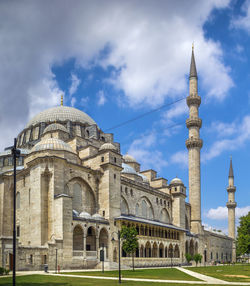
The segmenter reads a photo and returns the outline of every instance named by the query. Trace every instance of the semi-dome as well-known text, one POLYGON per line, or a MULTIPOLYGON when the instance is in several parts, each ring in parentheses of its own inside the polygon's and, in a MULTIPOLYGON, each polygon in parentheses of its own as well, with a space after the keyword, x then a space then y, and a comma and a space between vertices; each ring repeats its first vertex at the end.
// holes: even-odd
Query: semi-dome
POLYGON ((97 213, 93 215, 92 214, 92 218, 94 218, 96 220, 103 220, 104 218, 99 214, 97 213))
POLYGON ((138 175, 134 168, 133 168, 130 166, 124 163, 122 163, 122 165, 123 171, 122 169, 121 173, 132 174, 138 175))
POLYGON ((104 150, 108 150, 117 151, 117 150, 116 146, 111 143, 104 143, 99 149, 100 151, 104 150))
POLYGON ((142 179, 144 183, 149 183, 149 182, 148 178, 144 175, 139 173, 138 174, 142 179))
POLYGON ((89 116, 85 113, 75 108, 66 106, 56 106, 58 107, 51 108, 41 112, 35 116, 35 117, 30 120, 26 127, 27 128, 33 125, 35 125, 44 122, 46 123, 59 121, 60 122, 65 122, 69 121, 74 122, 86 123, 90 125, 96 124, 94 120, 89 116))
POLYGON ((84 211, 80 213, 79 217, 87 219, 92 217, 91 216, 88 212, 84 212, 84 211))
POLYGON ((182 180, 180 178, 176 177, 175 178, 171 180, 170 184, 183 184, 182 180))
POLYGON ((53 123, 49 125, 44 129, 43 134, 48 133, 46 132, 51 132, 59 130, 64 132, 69 133, 67 129, 61 124, 55 123, 53 123))
POLYGON ((57 138, 48 138, 40 141, 32 148, 31 152, 37 151, 50 150, 60 150, 72 152, 74 153, 74 152, 70 145, 63 141, 57 138))
POLYGON ((137 163, 136 159, 130 155, 128 154, 127 154, 123 156, 124 162, 127 163, 137 163))

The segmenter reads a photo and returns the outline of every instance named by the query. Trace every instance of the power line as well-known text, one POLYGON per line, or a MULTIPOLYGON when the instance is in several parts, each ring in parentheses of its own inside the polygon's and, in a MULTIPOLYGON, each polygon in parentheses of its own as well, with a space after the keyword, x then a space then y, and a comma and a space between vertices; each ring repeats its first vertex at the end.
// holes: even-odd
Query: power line
MULTIPOLYGON (((135 117, 128 120, 120 123, 116 125, 115 125, 103 131, 106 132, 115 129, 116 129, 127 124, 142 118, 146 116, 162 109, 166 107, 170 106, 183 100, 187 98, 185 97, 184 97, 177 100, 167 104, 162 105, 162 106, 147 112, 135 117)), ((181 124, 175 124, 174 126, 168 127, 170 128, 181 124)))

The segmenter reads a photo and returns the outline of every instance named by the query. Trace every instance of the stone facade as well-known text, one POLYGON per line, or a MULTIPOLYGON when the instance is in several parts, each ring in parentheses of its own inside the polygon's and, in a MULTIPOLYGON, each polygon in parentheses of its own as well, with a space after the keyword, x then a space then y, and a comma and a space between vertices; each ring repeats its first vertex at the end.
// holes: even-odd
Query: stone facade
MULTIPOLYGON (((104 250, 106 264, 116 268, 118 259, 118 231, 123 225, 134 226, 138 231, 139 244, 135 254, 135 263, 136 267, 151 266, 161 266, 186 263, 185 254, 203 253, 203 263, 234 260, 233 250, 234 238, 234 185, 230 180, 228 189, 229 197, 228 205, 229 211, 229 236, 204 230, 201 220, 200 196, 201 192, 200 175, 200 150, 203 142, 199 137, 201 121, 198 116, 198 108, 201 102, 197 92, 197 77, 194 72, 194 56, 192 52, 190 79, 190 94, 187 98, 187 103, 190 109, 190 116, 186 123, 189 130, 189 137, 186 143, 189 153, 189 204, 186 200, 186 185, 178 178, 174 178, 169 184, 167 179, 157 177, 157 172, 153 170, 140 170, 140 164, 130 155, 121 156, 119 143, 113 141, 113 135, 104 133, 88 115, 73 108, 61 106, 44 111, 34 117, 18 136, 17 141, 21 154, 17 161, 17 189, 16 193, 17 219, 17 270, 41 270, 46 263, 53 270, 56 264, 62 269, 75 269, 100 267, 100 250, 104 250)), ((0 156, 0 264, 4 267, 12 268, 13 184, 13 162, 10 149, 6 149, 0 156)), ((122 251, 122 265, 131 265, 131 259, 122 251)))

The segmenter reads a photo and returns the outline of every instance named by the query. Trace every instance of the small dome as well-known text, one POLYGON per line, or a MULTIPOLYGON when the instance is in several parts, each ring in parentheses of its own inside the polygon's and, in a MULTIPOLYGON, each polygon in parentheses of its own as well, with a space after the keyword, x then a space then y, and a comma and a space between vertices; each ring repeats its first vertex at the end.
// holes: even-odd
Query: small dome
POLYGON ((49 139, 44 139, 40 141, 32 148, 31 152, 37 151, 50 150, 60 150, 72 152, 74 153, 73 149, 70 146, 70 145, 63 141, 59 139, 55 138, 47 138, 49 139))
POLYGON ((55 123, 48 125, 44 130, 43 134, 44 134, 48 132, 56 131, 58 130, 63 131, 67 133, 69 133, 67 129, 62 125, 57 123, 55 123))
MULTIPOLYGON (((8 149, 2 152, 0 152, 0 156, 9 155, 13 154, 12 153, 11 149, 8 149)), ((28 149, 17 148, 20 150, 21 154, 26 155, 30 153, 30 150, 28 149)))
POLYGON ((176 177, 177 178, 172 179, 170 183, 171 184, 183 184, 182 180, 176 177))
POLYGON ((133 174, 138 175, 134 168, 133 168, 130 166, 124 163, 122 163, 122 168, 124 169, 120 172, 122 173, 133 174))
POLYGON ((96 213, 97 214, 92 215, 92 219, 93 218, 97 220, 103 220, 104 219, 100 214, 96 213))
POLYGON ((78 217, 79 215, 79 213, 75 210, 73 210, 72 213, 73 213, 73 217, 78 217))
POLYGON ((136 159, 130 155, 128 154, 127 154, 123 156, 124 162, 127 163, 137 163, 136 159))
POLYGON ((108 150, 117 151, 117 150, 116 146, 111 143, 105 143, 99 148, 100 152, 102 150, 108 150))
POLYGON ((79 217, 88 219, 92 217, 91 216, 89 213, 85 212, 81 212, 79 216, 79 217))

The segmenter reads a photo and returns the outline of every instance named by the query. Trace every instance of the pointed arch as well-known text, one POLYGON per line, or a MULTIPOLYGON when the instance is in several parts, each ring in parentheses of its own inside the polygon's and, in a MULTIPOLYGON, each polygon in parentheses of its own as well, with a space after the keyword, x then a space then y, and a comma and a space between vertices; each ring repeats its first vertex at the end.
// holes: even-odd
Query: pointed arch
POLYGON ((161 221, 166 223, 170 223, 170 217, 168 212, 166 208, 163 208, 161 211, 161 221))
POLYGON ((122 196, 121 199, 121 214, 129 214, 129 207, 127 202, 125 198, 122 196))
POLYGON ((140 216, 146 218, 150 219, 154 219, 154 210, 152 204, 149 199, 145 196, 142 196, 139 201, 138 203, 140 207, 139 210, 140 208, 139 214, 140 212, 140 216))
POLYGON ((180 256, 180 252, 178 244, 176 244, 174 250, 174 256, 175 258, 179 258, 180 256))
POLYGON ((73 231, 73 250, 83 250, 83 230, 81 226, 80 225, 76 225, 73 231))

